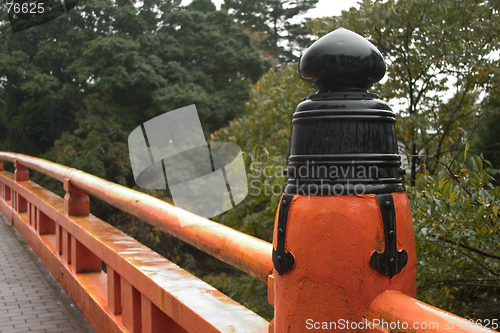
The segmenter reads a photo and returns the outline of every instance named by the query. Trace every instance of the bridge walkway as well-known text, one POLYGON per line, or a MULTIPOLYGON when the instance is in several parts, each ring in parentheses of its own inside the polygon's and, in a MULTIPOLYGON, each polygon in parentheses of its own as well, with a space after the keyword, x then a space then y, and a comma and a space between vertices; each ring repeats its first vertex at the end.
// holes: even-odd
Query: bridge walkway
POLYGON ((31 250, 18 233, 11 227, 9 222, 0 213, 0 333, 23 333, 28 332, 51 333, 95 333, 76 306, 31 250))

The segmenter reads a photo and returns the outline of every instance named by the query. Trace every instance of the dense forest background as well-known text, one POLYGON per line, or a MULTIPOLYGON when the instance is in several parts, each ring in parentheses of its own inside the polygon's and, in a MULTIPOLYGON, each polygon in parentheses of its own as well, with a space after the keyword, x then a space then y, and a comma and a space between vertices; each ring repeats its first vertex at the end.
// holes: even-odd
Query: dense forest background
MULTIPOLYGON (((138 190, 132 176, 126 138, 134 128, 157 115, 191 104, 196 104, 207 140, 235 142, 243 149, 249 182, 258 183, 259 191, 252 193, 237 207, 219 216, 215 220, 270 242, 278 196, 272 189, 283 186, 285 180, 279 171, 286 163, 291 115, 295 107, 306 95, 314 93, 297 75, 297 61, 301 52, 317 38, 339 27, 348 28, 368 38, 382 53, 388 65, 387 77, 371 90, 390 103, 397 112, 397 134, 408 163, 405 181, 413 212, 418 255, 418 298, 467 318, 500 318, 500 133, 500 12, 500 0, 385 0, 364 0, 338 17, 326 17, 299 23, 294 18, 315 6, 318 0, 226 0, 219 11, 210 0, 195 0, 183 7, 180 0, 81 0, 74 9, 51 22, 12 34, 5 9, 0 12, 0 150, 17 152, 45 158, 138 190)), ((267 290, 264 284, 143 223, 137 219, 92 198, 92 212, 268 319, 272 318, 272 309, 267 303, 267 290)), ((60 194, 62 185, 36 173, 32 179, 60 194)), ((168 191, 146 191, 171 203, 168 191)))

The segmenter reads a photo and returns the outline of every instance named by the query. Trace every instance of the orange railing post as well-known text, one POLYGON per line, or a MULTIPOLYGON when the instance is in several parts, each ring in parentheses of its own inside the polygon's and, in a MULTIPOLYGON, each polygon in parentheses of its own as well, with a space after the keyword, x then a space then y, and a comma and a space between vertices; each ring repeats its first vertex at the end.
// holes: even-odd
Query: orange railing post
POLYGON ((77 188, 72 185, 69 179, 65 178, 63 181, 63 186, 66 193, 64 199, 64 210, 67 215, 72 216, 88 216, 90 213, 90 200, 87 194, 83 191, 77 188))
POLYGON ((276 217, 273 245, 274 276, 268 280, 273 283, 275 312, 274 332, 293 333, 322 330, 356 332, 362 329, 371 304, 379 295, 388 290, 398 290, 413 297, 416 293, 416 259, 412 218, 408 200, 402 183, 395 128, 395 116, 388 104, 380 100, 378 96, 367 92, 368 88, 385 75, 385 64, 379 51, 364 38, 348 30, 341 28, 319 39, 302 56, 298 72, 306 81, 310 81, 318 91, 299 104, 293 115, 286 183, 276 217))
POLYGON ((14 163, 15 171, 14 176, 15 174, 15 181, 28 181, 29 179, 29 171, 27 167, 19 163, 20 162, 16 160, 14 163))
MULTIPOLYGON (((64 243, 66 251, 65 257, 75 273, 94 272, 100 272, 102 268, 102 263, 101 259, 85 246, 73 235, 69 234, 67 230, 63 230, 63 234, 66 242, 64 243)), ((90 213, 90 200, 88 195, 83 191, 73 186, 68 178, 63 179, 63 187, 66 193, 64 199, 64 213, 69 216, 88 216, 90 213)))
MULTIPOLYGON (((15 170, 14 174, 14 178, 16 182, 20 182, 29 181, 29 171, 26 166, 19 163, 19 161, 15 160, 14 163, 15 170)), ((16 192, 13 192, 12 205, 18 213, 26 213, 28 209, 27 200, 16 192)))

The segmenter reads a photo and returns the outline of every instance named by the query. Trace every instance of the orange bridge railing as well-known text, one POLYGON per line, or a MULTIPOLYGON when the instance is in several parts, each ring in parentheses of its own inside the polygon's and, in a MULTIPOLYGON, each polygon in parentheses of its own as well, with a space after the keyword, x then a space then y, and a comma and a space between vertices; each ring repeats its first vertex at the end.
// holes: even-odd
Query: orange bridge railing
POLYGON ((74 301, 97 332, 267 332, 269 323, 262 318, 112 226, 90 214, 88 193, 163 230, 227 263, 232 265, 264 281, 272 271, 271 244, 216 223, 178 209, 167 203, 147 195, 101 179, 80 171, 40 159, 12 153, 0 153, 0 160, 14 162, 16 169, 14 174, 4 171, 0 172, 0 184, 1 192, 0 209, 74 301), (30 181, 28 169, 34 170, 63 182, 66 195, 62 198, 30 181), (193 224, 183 228, 179 225, 178 217, 193 224), (102 262, 106 263, 107 273, 102 271, 102 262))

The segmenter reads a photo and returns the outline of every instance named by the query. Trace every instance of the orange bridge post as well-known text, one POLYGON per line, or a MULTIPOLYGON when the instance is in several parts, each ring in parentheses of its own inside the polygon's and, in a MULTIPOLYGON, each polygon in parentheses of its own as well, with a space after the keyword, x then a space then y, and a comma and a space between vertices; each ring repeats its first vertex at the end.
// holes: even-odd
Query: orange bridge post
POLYGON ((416 258, 412 218, 408 200, 401 178, 402 172, 395 131, 396 118, 389 105, 367 90, 385 75, 385 63, 379 51, 368 41, 356 33, 340 28, 325 36, 310 46, 301 58, 299 72, 303 79, 312 83, 318 92, 298 105, 293 115, 286 183, 276 217, 273 244, 274 271, 269 280, 271 300, 275 307, 275 318, 270 330, 279 333, 327 331, 358 332, 364 330, 371 303, 385 291, 396 290, 412 297, 416 296, 416 258))

